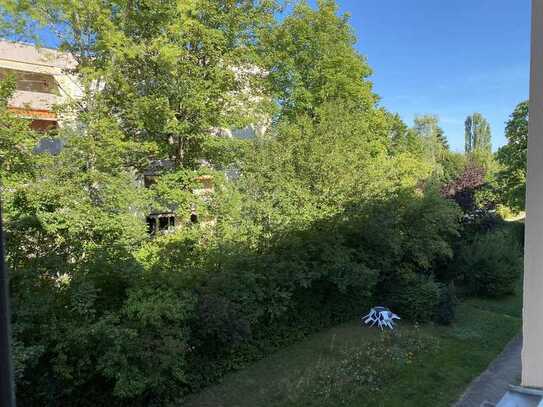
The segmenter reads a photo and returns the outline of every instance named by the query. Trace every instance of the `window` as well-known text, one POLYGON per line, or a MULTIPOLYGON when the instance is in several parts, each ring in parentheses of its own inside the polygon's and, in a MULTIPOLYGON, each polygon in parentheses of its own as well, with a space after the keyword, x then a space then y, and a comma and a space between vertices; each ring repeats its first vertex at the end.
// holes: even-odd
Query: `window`
POLYGON ((58 124, 56 121, 35 119, 36 120, 32 120, 31 124, 31 128, 35 131, 43 133, 53 130, 57 128, 58 128, 58 124))
POLYGON ((54 76, 40 73, 26 72, 8 69, 3 69, 0 73, 0 79, 2 79, 9 74, 15 75, 16 81, 16 90, 43 93, 56 93, 56 85, 54 76))
POLYGON ((197 213, 193 212, 192 211, 190 218, 191 223, 194 223, 192 224, 198 223, 198 217, 197 213))
POLYGON ((158 233, 162 234, 169 233, 174 231, 176 227, 176 218, 174 213, 165 212, 167 213, 154 213, 147 216, 146 220, 148 227, 148 233, 152 236, 158 233))
POLYGON ((144 186, 145 188, 149 188, 154 184, 156 183, 156 175, 144 175, 144 186))

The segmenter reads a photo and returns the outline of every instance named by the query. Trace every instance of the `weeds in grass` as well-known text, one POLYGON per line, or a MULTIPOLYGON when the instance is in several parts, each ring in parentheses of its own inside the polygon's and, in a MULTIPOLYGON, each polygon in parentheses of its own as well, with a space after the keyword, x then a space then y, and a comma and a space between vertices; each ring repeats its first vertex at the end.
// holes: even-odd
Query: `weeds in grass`
MULTIPOLYGON (((311 369, 307 370, 295 383, 288 383, 285 393, 287 397, 287 402, 281 402, 281 406, 308 406, 347 405, 365 393, 374 395, 386 390, 387 386, 393 384, 395 376, 399 374, 402 368, 416 361, 419 354, 437 351, 439 344, 437 338, 423 334, 420 328, 416 327, 412 330, 406 331, 383 332, 378 340, 369 342, 360 348, 341 349, 342 356, 338 362, 326 365, 320 361, 311 369)), ((334 337, 330 345, 332 351, 334 344, 334 337)))

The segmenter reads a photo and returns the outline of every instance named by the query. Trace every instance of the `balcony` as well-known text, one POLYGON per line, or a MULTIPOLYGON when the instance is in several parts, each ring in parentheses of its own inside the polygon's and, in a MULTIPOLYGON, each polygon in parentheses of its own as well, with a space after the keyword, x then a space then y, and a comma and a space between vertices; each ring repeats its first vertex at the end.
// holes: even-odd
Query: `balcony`
POLYGON ((9 102, 9 109, 22 117, 34 119, 49 120, 57 121, 57 116, 53 109, 54 105, 58 102, 57 96, 50 93, 45 93, 23 90, 17 90, 12 98, 9 102))

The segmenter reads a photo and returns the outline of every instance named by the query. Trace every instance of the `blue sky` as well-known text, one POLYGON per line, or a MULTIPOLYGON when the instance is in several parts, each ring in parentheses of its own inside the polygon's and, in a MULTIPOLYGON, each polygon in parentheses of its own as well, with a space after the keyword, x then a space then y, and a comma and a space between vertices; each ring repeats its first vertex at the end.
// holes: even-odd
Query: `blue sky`
POLYGON ((342 12, 348 12, 359 41, 357 45, 360 52, 365 55, 374 71, 372 79, 376 93, 382 97, 381 104, 391 111, 398 112, 407 124, 412 125, 414 115, 429 113, 438 115, 452 149, 462 151, 464 144, 464 120, 467 115, 476 111, 482 113, 491 123, 494 150, 505 143, 504 130, 505 122, 517 103, 528 98, 529 70, 530 0, 338 0, 342 12))

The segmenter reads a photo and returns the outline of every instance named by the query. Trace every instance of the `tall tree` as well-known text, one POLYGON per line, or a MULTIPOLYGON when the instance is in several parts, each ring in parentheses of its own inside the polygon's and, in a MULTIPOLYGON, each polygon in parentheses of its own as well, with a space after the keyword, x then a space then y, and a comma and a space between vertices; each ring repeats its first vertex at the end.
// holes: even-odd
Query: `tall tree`
POLYGON ((434 115, 421 115, 415 117, 413 129, 416 134, 422 139, 425 146, 427 157, 430 161, 435 162, 440 158, 443 149, 448 149, 448 143, 443 131, 438 124, 438 117, 434 115))
POLYGON ((498 176, 502 191, 504 203, 515 209, 520 210, 524 209, 525 201, 526 186, 528 131, 528 102, 525 101, 518 104, 507 122, 505 134, 508 141, 507 144, 499 149, 497 155, 498 160, 504 167, 498 176))
POLYGON ((438 141, 443 147, 445 150, 449 150, 449 146, 448 141, 443 129, 439 126, 437 128, 437 132, 436 136, 438 141))
POLYGON ((251 0, 135 1, 91 0, 83 2, 10 0, 1 0, 0 9, 8 10, 15 26, 19 27, 27 21, 39 23, 58 33, 64 49, 69 50, 79 62, 78 71, 88 90, 99 87, 102 100, 110 115, 116 118, 127 137, 139 141, 156 143, 158 158, 173 158, 179 166, 194 166, 198 161, 202 144, 212 128, 239 127, 255 121, 262 112, 265 98, 260 98, 264 76, 260 67, 257 49, 258 32, 274 22, 275 0, 251 0))
POLYGON ((490 153, 492 148, 491 143, 491 130, 488 121, 479 113, 474 113, 466 118, 465 123, 465 152, 468 153, 479 151, 490 153))
POLYGON ((317 0, 317 8, 313 8, 305 1, 297 2, 292 13, 267 35, 265 40, 266 50, 268 54, 267 65, 272 92, 279 104, 281 116, 293 118, 299 114, 308 114, 315 118, 319 107, 328 102, 336 102, 347 101, 360 109, 371 109, 377 101, 377 97, 372 91, 372 84, 367 78, 372 72, 364 57, 355 50, 356 39, 347 15, 338 16, 338 6, 334 0, 317 0))

